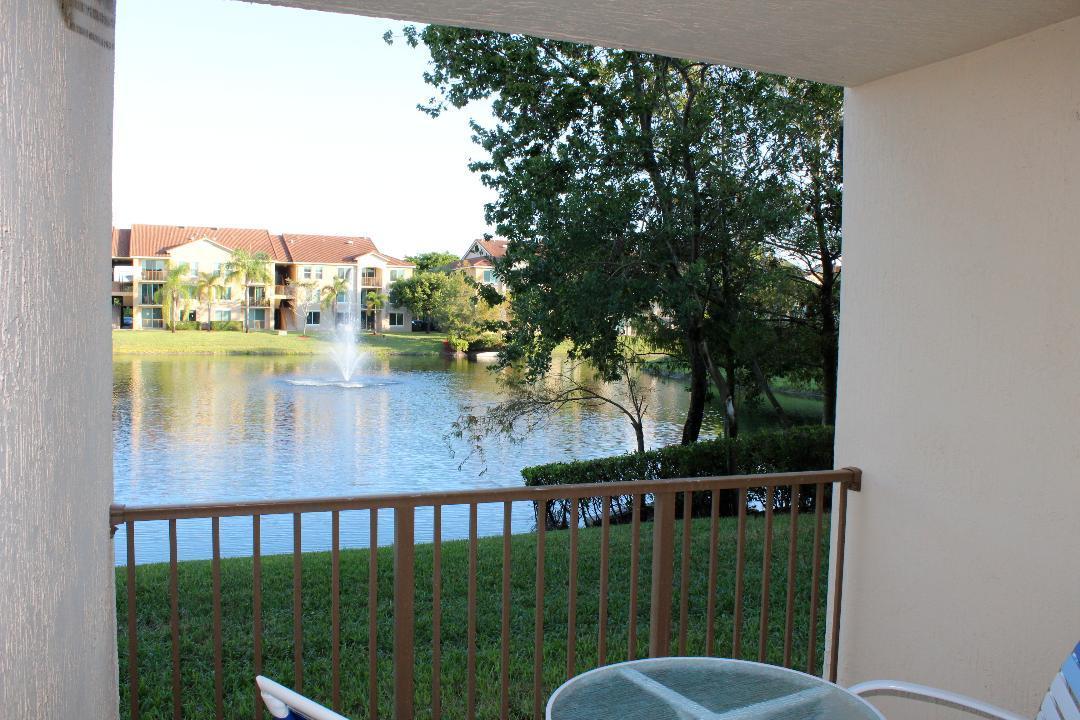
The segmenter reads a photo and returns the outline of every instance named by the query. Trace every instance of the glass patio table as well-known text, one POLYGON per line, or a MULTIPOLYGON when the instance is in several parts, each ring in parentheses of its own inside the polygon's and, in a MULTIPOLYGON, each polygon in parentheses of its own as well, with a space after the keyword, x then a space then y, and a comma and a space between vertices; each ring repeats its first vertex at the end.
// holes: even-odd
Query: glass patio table
POLYGON ((637 660, 598 668, 569 679, 548 698, 546 720, 883 720, 883 716, 869 703, 838 686, 811 675, 788 669, 746 661, 706 657, 680 657, 637 660))

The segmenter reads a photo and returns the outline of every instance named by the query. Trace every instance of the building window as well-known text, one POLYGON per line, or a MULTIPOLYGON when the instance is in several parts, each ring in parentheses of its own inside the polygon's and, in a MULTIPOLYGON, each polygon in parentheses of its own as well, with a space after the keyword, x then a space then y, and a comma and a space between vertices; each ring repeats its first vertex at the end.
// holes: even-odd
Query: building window
POLYGON ((153 305, 160 304, 161 299, 159 295, 163 285, 159 283, 144 283, 140 285, 140 305, 153 305))
POLYGON ((376 268, 372 267, 365 267, 361 269, 361 277, 365 282, 365 284, 373 284, 373 282, 376 278, 377 273, 376 268))
POLYGON ((316 266, 314 269, 315 274, 315 278, 320 280, 323 279, 323 272, 324 268, 321 266, 316 266))
POLYGON ((343 267, 339 267, 336 271, 337 277, 346 279, 350 278, 351 268, 343 267))
POLYGON ((231 320, 231 310, 215 310, 214 320, 220 322, 227 322, 231 320))
POLYGON ((190 276, 195 277, 199 274, 199 262, 192 262, 187 265, 189 265, 189 272, 190 276))
POLYGON ((494 274, 493 270, 487 269, 489 270, 484 270, 483 275, 483 283, 490 284, 494 282, 494 274))
POLYGON ((347 302, 347 292, 341 292, 337 294, 337 303, 343 303, 347 302))
POLYGON ((302 275, 303 279, 308 280, 312 279, 312 270, 313 270, 311 266, 303 266, 302 271, 302 275))
POLYGON ((164 328, 162 309, 158 308, 145 308, 141 309, 142 325, 143 328, 164 328))
POLYGON ((388 318, 389 326, 394 327, 400 327, 404 326, 404 313, 400 312, 388 312, 388 318))
POLYGON ((190 322, 195 322, 196 320, 196 311, 189 311, 188 314, 187 320, 190 322))
POLYGON ((306 319, 306 325, 319 325, 321 318, 321 311, 308 311, 306 319))
POLYGON ((389 277, 391 282, 393 282, 404 278, 404 270, 398 269, 394 269, 390 271, 389 277))
POLYGON ((265 309, 260 308, 258 309, 253 309, 249 310, 249 327, 256 329, 265 329, 266 325, 265 320, 265 309))
POLYGON ((259 286, 248 288, 248 299, 249 303, 254 303, 263 304, 266 299, 266 288, 259 286))
POLYGON ((232 288, 233 287, 229 286, 219 288, 219 299, 224 300, 232 300, 232 288))

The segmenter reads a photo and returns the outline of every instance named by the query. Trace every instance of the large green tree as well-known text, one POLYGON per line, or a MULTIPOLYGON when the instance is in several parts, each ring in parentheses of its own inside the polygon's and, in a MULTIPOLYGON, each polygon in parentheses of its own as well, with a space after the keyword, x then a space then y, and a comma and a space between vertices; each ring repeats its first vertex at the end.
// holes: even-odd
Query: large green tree
POLYGON ((449 252, 439 251, 434 251, 408 256, 406 256, 406 260, 414 264, 416 273, 431 272, 437 271, 454 262, 459 259, 459 256, 449 252))
POLYGON ((426 78, 439 94, 425 109, 435 116, 447 105, 459 107, 488 98, 496 121, 491 127, 474 123, 475 136, 488 157, 471 165, 498 194, 487 208, 488 219, 512 242, 498 269, 513 302, 506 362, 523 362, 535 376, 547 371, 554 346, 569 339, 573 356, 587 359, 607 378, 616 379, 620 330, 632 322, 653 342, 687 363, 690 399, 682 437, 684 444, 698 439, 711 380, 728 409, 728 430, 733 433, 739 367, 755 354, 743 325, 758 319, 750 306, 767 257, 766 240, 790 220, 785 181, 763 113, 774 104, 775 80, 752 72, 654 55, 483 31, 432 26, 405 34, 412 43, 423 41, 433 56, 426 78))
POLYGON ((449 281, 449 276, 443 273, 431 272, 417 272, 410 277, 400 279, 394 282, 390 289, 389 296, 389 303, 394 306, 407 308, 414 318, 422 320, 429 333, 437 307, 437 296, 449 281))

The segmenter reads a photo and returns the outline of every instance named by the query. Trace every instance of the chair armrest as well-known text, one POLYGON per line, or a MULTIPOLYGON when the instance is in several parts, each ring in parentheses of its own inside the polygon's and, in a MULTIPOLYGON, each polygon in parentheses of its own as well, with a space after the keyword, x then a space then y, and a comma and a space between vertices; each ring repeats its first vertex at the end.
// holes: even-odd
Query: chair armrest
POLYGON ((910 698, 963 710, 970 713, 995 720, 1031 720, 1024 717, 995 706, 964 695, 913 683, 889 680, 877 680, 860 683, 849 687, 849 691, 862 697, 877 695, 890 695, 910 698))

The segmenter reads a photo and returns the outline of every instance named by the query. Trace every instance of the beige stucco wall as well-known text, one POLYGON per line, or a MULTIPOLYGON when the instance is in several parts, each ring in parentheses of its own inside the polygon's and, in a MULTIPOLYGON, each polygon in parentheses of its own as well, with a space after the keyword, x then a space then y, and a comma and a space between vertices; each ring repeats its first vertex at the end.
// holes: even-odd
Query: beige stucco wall
MULTIPOLYGON (((921 682, 979 696, 1031 717, 1056 667, 1080 637, 1080 138, 1080 19, 1074 19, 980 51, 849 90, 846 103, 844 269, 837 463, 864 469, 864 492, 852 496, 840 669, 843 683, 884 676, 921 682)), ((888 700, 889 719, 935 717, 927 708, 888 700)))
MULTIPOLYGON (((6 716, 22 718, 116 718, 117 688, 111 542, 108 529, 108 508, 112 495, 110 416, 111 376, 109 294, 109 249, 101 240, 110 234, 112 51, 64 25, 57 0, 0 0, 0 288, 0 542, 0 706, 6 716)), ((106 40, 112 31, 78 16, 79 23, 106 40)))

